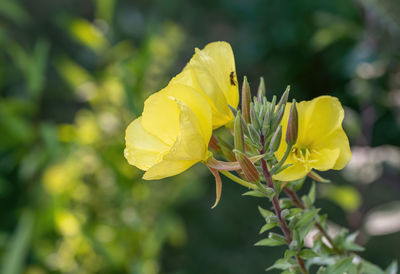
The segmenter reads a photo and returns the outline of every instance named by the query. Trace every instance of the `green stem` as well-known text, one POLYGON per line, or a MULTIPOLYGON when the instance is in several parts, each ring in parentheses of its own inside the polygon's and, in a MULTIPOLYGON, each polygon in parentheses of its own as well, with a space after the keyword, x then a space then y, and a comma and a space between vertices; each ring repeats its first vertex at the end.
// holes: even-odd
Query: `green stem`
POLYGON ((287 145, 286 151, 285 152, 282 158, 278 163, 278 164, 273 167, 270 172, 272 175, 276 173, 276 171, 278 171, 286 161, 290 153, 293 146, 291 145, 287 145))
POLYGON ((242 179, 234 175, 228 171, 220 171, 220 173, 221 173, 230 179, 241 185, 255 190, 259 188, 257 186, 242 179))

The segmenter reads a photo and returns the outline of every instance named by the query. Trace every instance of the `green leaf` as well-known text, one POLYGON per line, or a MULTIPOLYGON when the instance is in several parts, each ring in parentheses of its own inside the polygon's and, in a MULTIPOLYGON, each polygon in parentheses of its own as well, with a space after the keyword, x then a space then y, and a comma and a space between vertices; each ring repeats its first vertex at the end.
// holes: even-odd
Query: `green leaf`
POLYGON ((278 240, 267 238, 264 239, 259 241, 254 245, 257 246, 278 246, 286 244, 286 242, 282 242, 278 240))
POLYGON ((280 206, 282 209, 289 208, 293 207, 294 205, 291 199, 289 198, 280 198, 279 201, 280 206))
POLYGON ((291 262, 287 259, 278 259, 272 266, 266 269, 266 271, 268 271, 274 269, 286 270, 293 266, 293 262, 291 262))
POLYGON ((300 214, 302 211, 303 213, 303 209, 297 208, 292 208, 290 209, 289 210, 289 214, 285 217, 290 218, 300 214))
POLYGON ((301 227, 309 224, 318 213, 320 209, 315 209, 311 210, 308 210, 304 211, 303 215, 300 218, 296 226, 297 229, 301 228, 301 227))
POLYGON ((296 191, 300 190, 304 183, 306 178, 308 177, 304 177, 302 178, 288 183, 288 187, 289 187, 295 191, 296 191))
POLYGON ((308 197, 312 205, 313 203, 314 205, 314 203, 316 199, 316 191, 315 182, 313 182, 309 192, 308 197))
POLYGON ((286 241, 285 237, 281 235, 276 233, 270 232, 269 234, 269 238, 272 239, 285 243, 286 243, 286 241))
POLYGON ((305 249, 300 252, 300 256, 301 258, 306 260, 314 258, 314 257, 318 257, 320 255, 316 253, 313 250, 309 249, 305 249))
POLYGON ((281 235, 274 233, 269 233, 269 237, 265 239, 261 240, 254 245, 258 246, 277 246, 286 244, 286 239, 281 235))
POLYGON ((2 262, 1 273, 6 274, 22 273, 25 259, 29 248, 29 244, 31 240, 31 236, 34 223, 34 217, 31 211, 24 211, 21 216, 19 220, 18 225, 11 240, 8 245, 5 255, 2 262))
POLYGON ((353 233, 348 236, 347 236, 342 245, 345 249, 353 251, 363 251, 364 249, 365 248, 359 245, 354 242, 358 234, 358 231, 353 233))
POLYGON ((297 253, 299 251, 295 250, 293 250, 289 249, 285 251, 284 258, 287 259, 294 257, 297 253))
POLYGON ((391 265, 385 270, 385 274, 396 274, 398 271, 398 266, 397 261, 393 261, 391 265))
POLYGON ((250 190, 252 191, 248 191, 242 194, 242 196, 247 196, 260 197, 264 198, 265 196, 261 191, 257 190, 250 190))
POLYGON ((276 222, 271 222, 269 223, 268 223, 264 225, 263 226, 260 231, 259 234, 265 233, 264 232, 269 230, 273 228, 279 224, 276 222))
POLYGON ((327 267, 324 273, 327 274, 341 274, 345 273, 350 274, 356 273, 356 268, 354 272, 355 264, 354 266, 352 262, 353 258, 351 257, 349 258, 347 258, 343 259, 337 263, 334 264, 327 267))
POLYGON ((259 206, 258 205, 258 209, 260 213, 264 218, 268 218, 272 216, 276 216, 275 215, 274 213, 259 206))
POLYGON ((361 264, 361 270, 363 274, 384 274, 384 271, 382 269, 375 265, 367 261, 362 261, 361 264))

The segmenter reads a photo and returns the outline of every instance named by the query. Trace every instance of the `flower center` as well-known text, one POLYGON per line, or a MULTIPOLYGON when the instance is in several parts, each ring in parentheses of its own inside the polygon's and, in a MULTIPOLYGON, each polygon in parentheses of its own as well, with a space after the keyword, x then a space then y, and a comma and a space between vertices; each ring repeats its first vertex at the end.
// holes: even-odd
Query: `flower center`
POLYGON ((293 147, 291 152, 294 159, 295 160, 302 163, 303 164, 308 168, 311 163, 316 161, 315 159, 313 160, 311 159, 311 155, 314 154, 318 154, 318 151, 314 150, 316 149, 311 149, 307 147, 293 147))

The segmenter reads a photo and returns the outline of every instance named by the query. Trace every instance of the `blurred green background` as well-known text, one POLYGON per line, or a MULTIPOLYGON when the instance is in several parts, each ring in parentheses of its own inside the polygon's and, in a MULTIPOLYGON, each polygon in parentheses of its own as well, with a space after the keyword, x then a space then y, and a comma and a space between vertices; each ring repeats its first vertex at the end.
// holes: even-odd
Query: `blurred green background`
POLYGON ((214 180, 201 164, 180 175, 157 182, 142 182, 140 170, 128 165, 123 156, 125 127, 142 112, 143 102, 148 95, 162 88, 189 60, 195 48, 217 40, 230 41, 234 50, 239 79, 247 75, 253 88, 257 86, 260 75, 266 78, 268 97, 281 94, 288 83, 292 86, 292 97, 305 101, 324 93, 339 97, 346 109, 345 127, 352 145, 353 159, 345 170, 325 173, 335 183, 328 185, 318 185, 318 204, 334 223, 360 231, 359 242, 368 248, 359 255, 383 267, 400 256, 400 2, 393 0, 316 1, 256 0, 133 0, 35 0, 0 0, 0 274, 80 273, 189 274, 218 273, 264 273, 265 268, 282 255, 282 249, 252 246, 260 238, 258 231, 263 222, 256 209, 258 205, 268 206, 264 200, 240 196, 245 190, 225 179, 222 198, 218 208, 210 210, 215 198, 214 180))

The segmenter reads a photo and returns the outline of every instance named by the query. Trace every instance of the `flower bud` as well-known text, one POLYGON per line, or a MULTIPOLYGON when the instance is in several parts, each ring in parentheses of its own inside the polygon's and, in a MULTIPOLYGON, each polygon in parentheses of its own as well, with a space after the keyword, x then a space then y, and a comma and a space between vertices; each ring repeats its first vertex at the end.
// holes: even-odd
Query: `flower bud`
POLYGON ((282 106, 278 106, 271 123, 272 124, 271 127, 272 128, 274 129, 275 128, 281 123, 285 110, 285 105, 280 105, 282 106))
POLYGON ((290 86, 288 85, 279 102, 277 106, 277 108, 281 107, 282 105, 285 106, 287 102, 289 95, 290 90, 290 86))
POLYGON ((243 113, 243 117, 246 122, 249 123, 250 123, 250 110, 251 94, 250 87, 246 76, 244 76, 244 77, 241 94, 241 98, 242 102, 241 103, 241 109, 243 113))
POLYGON ((234 145, 236 150, 243 152, 244 150, 244 138, 242 120, 240 110, 239 110, 235 118, 234 125, 234 145))
POLYGON ((253 142, 253 143, 258 144, 260 143, 260 135, 258 131, 256 130, 252 124, 249 124, 248 126, 248 130, 250 137, 253 142))
POLYGON ((263 102, 263 97, 264 99, 266 91, 265 88, 265 84, 264 79, 262 76, 260 79, 260 83, 258 89, 257 95, 257 99, 260 104, 263 102))
POLYGON ((255 107, 255 106, 252 101, 250 105, 250 116, 251 124, 257 129, 261 128, 260 127, 256 112, 255 107))
POLYGON ((295 100, 293 100, 290 111, 289 116, 286 134, 286 143, 290 146, 294 145, 296 143, 298 135, 298 114, 295 100))
POLYGON ((248 156, 240 152, 237 152, 235 153, 236 157, 237 161, 238 161, 241 168, 245 176, 249 181, 254 183, 259 181, 259 173, 256 167, 255 166, 248 157, 248 156))
POLYGON ((282 127, 283 126, 279 125, 274 134, 271 140, 269 149, 272 153, 273 152, 277 151, 280 145, 281 140, 282 136, 282 127))

